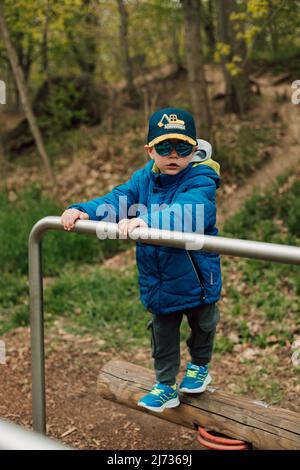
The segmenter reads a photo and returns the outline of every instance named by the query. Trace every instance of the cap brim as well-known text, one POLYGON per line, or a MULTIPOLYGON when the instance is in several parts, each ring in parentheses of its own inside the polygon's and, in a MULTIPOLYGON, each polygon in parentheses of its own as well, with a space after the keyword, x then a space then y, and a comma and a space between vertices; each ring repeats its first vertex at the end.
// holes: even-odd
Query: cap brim
POLYGON ((148 146, 152 146, 156 144, 165 140, 173 139, 177 139, 182 140, 189 143, 193 145, 197 145, 197 141, 188 136, 182 134, 176 133, 170 133, 166 134, 159 136, 148 143, 148 146))

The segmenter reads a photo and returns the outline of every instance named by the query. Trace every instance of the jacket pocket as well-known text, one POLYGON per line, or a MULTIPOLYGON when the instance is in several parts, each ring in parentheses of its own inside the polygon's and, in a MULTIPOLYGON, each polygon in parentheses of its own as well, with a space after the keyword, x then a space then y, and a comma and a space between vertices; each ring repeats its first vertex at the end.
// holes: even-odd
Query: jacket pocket
POLYGON ((199 282, 201 288, 201 292, 200 296, 201 302, 204 302, 206 298, 205 285, 205 281, 203 275, 199 266, 194 259, 192 254, 188 251, 186 251, 187 255, 188 256, 199 282))
POLYGON ((205 288, 206 303, 210 303, 215 302, 220 295, 222 284, 220 260, 220 256, 204 256, 197 253, 193 254, 193 256, 198 266, 201 266, 201 271, 205 288))

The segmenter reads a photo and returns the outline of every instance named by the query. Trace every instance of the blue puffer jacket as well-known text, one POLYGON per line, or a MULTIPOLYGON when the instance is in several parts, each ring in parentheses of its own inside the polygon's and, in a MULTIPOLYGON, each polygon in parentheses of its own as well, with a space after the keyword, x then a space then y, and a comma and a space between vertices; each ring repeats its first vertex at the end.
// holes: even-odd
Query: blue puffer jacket
MULTIPOLYGON (((196 204, 204 204, 204 233, 208 235, 217 235, 218 231, 215 226, 216 220, 216 207, 215 203, 216 189, 220 186, 219 164, 211 159, 203 162, 190 163, 186 168, 176 175, 161 174, 153 161, 149 161, 143 168, 135 172, 129 181, 116 187, 109 193, 101 197, 85 203, 72 204, 69 208, 76 208, 88 214, 91 220, 103 220, 116 222, 125 217, 132 218, 125 213, 127 209, 134 204, 142 204, 150 210, 151 204, 167 204, 166 208, 159 210, 159 216, 164 215, 171 210, 173 204, 179 205, 190 204, 193 209, 196 204), (123 196, 123 203, 119 206, 119 196, 123 196)), ((170 247, 150 245, 136 242, 136 257, 139 274, 139 280, 141 300, 144 306, 154 314, 160 315, 216 302, 220 298, 221 282, 220 258, 218 254, 198 250, 188 251, 170 247)), ((152 217, 146 212, 140 216, 147 222, 149 227, 156 228, 161 228, 161 217, 152 217)), ((171 231, 174 220, 171 213, 171 231)), ((133 213, 133 218, 140 214, 133 213)))

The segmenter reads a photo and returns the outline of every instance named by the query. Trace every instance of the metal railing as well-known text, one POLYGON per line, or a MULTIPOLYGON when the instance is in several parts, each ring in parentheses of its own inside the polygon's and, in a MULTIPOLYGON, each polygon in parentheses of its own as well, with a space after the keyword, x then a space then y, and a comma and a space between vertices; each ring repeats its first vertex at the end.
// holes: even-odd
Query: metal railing
POLYGON ((46 437, 31 431, 23 427, 17 425, 13 423, 6 421, 0 420, 0 450, 71 450, 71 448, 66 446, 51 438, 46 437))
MULTIPOLYGON (((31 343, 32 365, 32 395, 33 427, 35 431, 45 434, 46 430, 45 370, 44 365, 44 326, 42 262, 42 239, 47 230, 59 230, 64 231, 60 217, 50 216, 40 220, 33 226, 29 238, 29 280, 30 302, 31 343)), ((162 245, 186 249, 186 245, 189 244, 189 251, 194 244, 197 250, 200 245, 202 250, 222 254, 291 264, 300 265, 300 247, 229 238, 202 235, 195 233, 186 233, 144 228, 136 228, 127 238, 136 241, 157 245, 162 245)), ((105 222, 87 221, 77 220, 73 232, 94 235, 104 234, 113 237, 118 233, 117 224, 105 222)))

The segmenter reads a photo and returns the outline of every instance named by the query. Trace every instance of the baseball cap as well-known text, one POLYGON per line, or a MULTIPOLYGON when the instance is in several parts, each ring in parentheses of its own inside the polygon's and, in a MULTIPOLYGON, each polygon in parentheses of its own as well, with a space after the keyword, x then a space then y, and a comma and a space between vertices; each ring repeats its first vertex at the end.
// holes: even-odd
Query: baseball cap
POLYGON ((193 145, 197 145, 195 124, 193 116, 188 112, 182 109, 173 107, 167 107, 169 108, 164 108, 157 111, 150 117, 149 121, 148 136, 147 141, 149 146, 152 146, 164 140, 171 139, 179 139, 188 142, 193 145))

